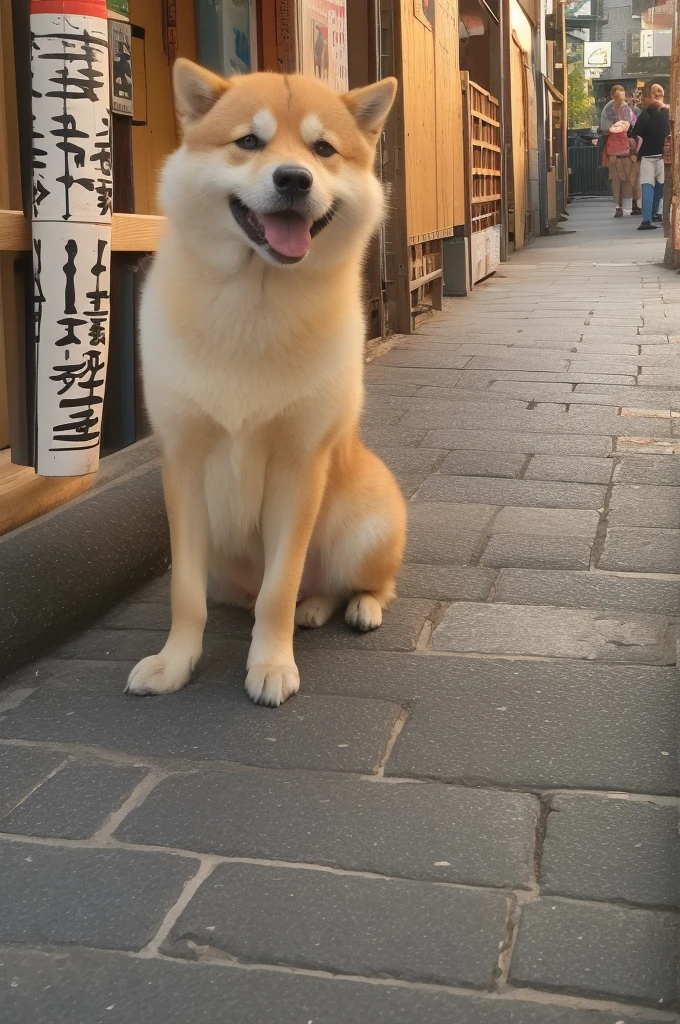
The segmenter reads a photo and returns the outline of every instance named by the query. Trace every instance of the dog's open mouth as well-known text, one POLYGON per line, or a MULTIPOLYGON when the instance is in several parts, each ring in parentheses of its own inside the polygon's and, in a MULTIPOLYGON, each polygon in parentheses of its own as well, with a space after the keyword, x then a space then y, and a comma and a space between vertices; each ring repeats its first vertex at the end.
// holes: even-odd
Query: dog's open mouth
POLYGON ((296 263, 308 253, 313 237, 331 221, 335 213, 335 206, 331 207, 322 218, 313 221, 292 210, 270 213, 256 213, 234 196, 230 201, 230 208, 235 219, 248 238, 258 246, 268 246, 271 255, 282 263, 296 263))

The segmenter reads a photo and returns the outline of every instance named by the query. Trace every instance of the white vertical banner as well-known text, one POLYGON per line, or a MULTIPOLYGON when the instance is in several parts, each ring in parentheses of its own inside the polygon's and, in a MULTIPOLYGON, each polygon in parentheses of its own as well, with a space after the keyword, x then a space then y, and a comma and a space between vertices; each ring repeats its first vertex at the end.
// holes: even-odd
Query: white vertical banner
POLYGON ((31 60, 33 87, 33 250, 36 358, 36 421, 35 464, 37 473, 44 476, 75 476, 95 472, 98 466, 108 349, 112 188, 108 42, 106 0, 31 0, 31 60))

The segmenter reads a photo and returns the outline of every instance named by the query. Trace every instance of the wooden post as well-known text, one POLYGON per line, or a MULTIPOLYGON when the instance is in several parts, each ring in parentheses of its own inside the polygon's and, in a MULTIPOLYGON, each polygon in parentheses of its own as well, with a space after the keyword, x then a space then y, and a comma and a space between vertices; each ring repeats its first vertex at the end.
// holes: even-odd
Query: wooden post
POLYGON ((108 348, 112 185, 109 98, 109 66, 106 0, 31 0, 33 102, 33 199, 32 222, 36 359, 36 471, 42 476, 77 476, 94 472, 98 465, 108 348))
POLYGON ((674 16, 673 45, 671 64, 670 89, 671 147, 672 151, 672 170, 670 183, 672 190, 670 212, 670 230, 666 248, 665 261, 667 265, 676 268, 680 267, 680 140, 678 136, 680 125, 680 34, 677 30, 677 9, 674 16))

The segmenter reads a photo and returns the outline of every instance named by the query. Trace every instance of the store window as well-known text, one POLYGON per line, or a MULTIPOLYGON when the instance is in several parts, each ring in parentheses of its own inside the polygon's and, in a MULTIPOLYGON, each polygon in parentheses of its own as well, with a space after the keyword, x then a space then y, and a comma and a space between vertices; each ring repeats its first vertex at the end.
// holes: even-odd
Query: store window
POLYGON ((254 49, 255 34, 253 28, 254 12, 250 0, 196 0, 197 52, 199 62, 214 71, 227 76, 246 73, 255 68, 254 49))

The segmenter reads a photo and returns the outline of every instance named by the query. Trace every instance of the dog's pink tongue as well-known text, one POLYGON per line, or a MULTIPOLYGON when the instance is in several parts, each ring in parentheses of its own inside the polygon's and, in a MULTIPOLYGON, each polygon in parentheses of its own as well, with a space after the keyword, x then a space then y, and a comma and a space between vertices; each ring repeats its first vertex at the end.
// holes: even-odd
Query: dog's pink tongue
POLYGON ((289 257, 298 258, 304 256, 308 251, 311 245, 311 227, 313 222, 294 212, 290 211, 285 213, 265 214, 259 214, 258 217, 264 229, 265 237, 271 248, 280 254, 289 257))

